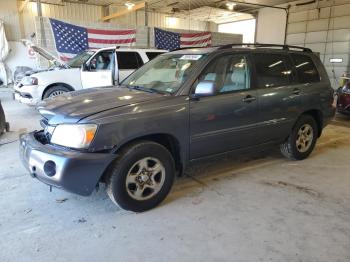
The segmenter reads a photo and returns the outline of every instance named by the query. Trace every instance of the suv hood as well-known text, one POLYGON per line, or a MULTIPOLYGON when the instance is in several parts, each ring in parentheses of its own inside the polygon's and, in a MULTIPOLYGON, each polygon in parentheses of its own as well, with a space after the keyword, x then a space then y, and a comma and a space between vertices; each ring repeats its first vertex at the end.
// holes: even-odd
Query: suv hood
POLYGON ((21 42, 26 46, 29 48, 33 49, 33 51, 37 53, 46 59, 54 64, 64 66, 66 67, 68 65, 61 60, 57 57, 52 54, 45 49, 33 44, 31 41, 24 39, 22 39, 21 42))
POLYGON ((121 87, 111 86, 113 87, 94 88, 78 91, 66 93, 57 97, 45 100, 38 104, 37 108, 40 114, 47 120, 50 125, 55 125, 65 123, 75 123, 91 115, 120 107, 156 99, 165 95, 154 93, 149 93, 121 87))

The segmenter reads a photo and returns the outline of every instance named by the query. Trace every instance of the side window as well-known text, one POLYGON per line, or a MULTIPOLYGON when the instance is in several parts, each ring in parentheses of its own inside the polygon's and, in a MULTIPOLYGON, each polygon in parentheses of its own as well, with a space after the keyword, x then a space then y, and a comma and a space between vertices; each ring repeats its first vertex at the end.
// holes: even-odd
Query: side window
POLYGON ((293 72, 291 64, 289 59, 287 55, 273 54, 262 54, 256 53, 253 54, 256 71, 257 84, 259 88, 276 87, 287 85, 293 82, 293 72))
POLYGON ((96 71, 107 70, 111 70, 112 66, 113 56, 113 52, 111 51, 102 51, 98 53, 91 59, 90 64, 90 71, 96 71))
POLYGON ((139 53, 135 52, 117 52, 118 68, 121 70, 134 70, 142 66, 143 64, 142 58, 140 57, 139 53))
POLYGON ((163 52, 146 52, 146 54, 149 60, 153 60, 155 58, 159 55, 163 54, 163 52))
POLYGON ((248 69, 246 56, 242 55, 229 55, 227 56, 223 56, 215 59, 207 66, 199 77, 197 83, 204 82, 210 82, 214 84, 215 94, 225 93, 230 92, 242 90, 249 89, 250 85, 249 71, 248 69))
POLYGON ((311 58, 307 56, 298 54, 291 54, 292 59, 293 59, 298 77, 300 83, 308 83, 319 82, 320 80, 319 74, 311 58))

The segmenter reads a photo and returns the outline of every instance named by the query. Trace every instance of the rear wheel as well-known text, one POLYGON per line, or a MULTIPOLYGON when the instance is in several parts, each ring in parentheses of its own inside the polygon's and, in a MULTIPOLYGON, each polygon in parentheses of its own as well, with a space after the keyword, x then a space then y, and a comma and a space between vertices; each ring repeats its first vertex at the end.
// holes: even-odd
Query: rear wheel
POLYGON ((44 94, 43 99, 57 97, 55 96, 61 95, 65 93, 71 91, 68 88, 63 86, 57 85, 58 86, 53 86, 48 89, 44 94))
POLYGON ((131 145, 123 151, 110 169, 107 180, 107 192, 112 201, 124 209, 136 212, 142 212, 153 208, 163 201, 171 189, 175 175, 175 167, 173 158, 170 152, 164 147, 158 143, 147 141, 142 141, 131 145))
POLYGON ((290 159, 295 160, 302 160, 306 158, 310 155, 314 148, 317 140, 319 130, 318 129, 317 124, 315 120, 312 116, 308 115, 302 115, 297 122, 287 140, 282 144, 280 146, 281 151, 283 155, 290 159))

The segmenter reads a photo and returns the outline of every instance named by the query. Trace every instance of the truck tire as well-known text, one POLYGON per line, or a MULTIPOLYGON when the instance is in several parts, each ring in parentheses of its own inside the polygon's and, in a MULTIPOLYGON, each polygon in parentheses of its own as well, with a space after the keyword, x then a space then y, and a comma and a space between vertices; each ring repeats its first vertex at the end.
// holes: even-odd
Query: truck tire
POLYGON ((302 115, 298 120, 293 128, 291 133, 285 142, 280 145, 280 149, 282 154, 286 157, 292 160, 302 160, 306 158, 310 155, 314 148, 317 140, 319 131, 315 120, 312 116, 308 115, 302 115))
POLYGON ((4 110, 2 107, 1 102, 0 100, 0 135, 1 135, 8 129, 7 126, 8 124, 6 122, 4 110))
POLYGON ((111 167, 107 176, 107 193, 112 201, 119 206, 124 209, 136 212, 142 212, 154 208, 163 201, 171 189, 175 175, 175 167, 174 160, 170 152, 163 146, 157 143, 150 141, 140 141, 129 146, 121 153, 111 167))
POLYGON ((67 87, 59 85, 58 85, 50 87, 46 90, 43 96, 43 99, 50 98, 60 95, 67 92, 68 92, 72 91, 67 88, 67 87))

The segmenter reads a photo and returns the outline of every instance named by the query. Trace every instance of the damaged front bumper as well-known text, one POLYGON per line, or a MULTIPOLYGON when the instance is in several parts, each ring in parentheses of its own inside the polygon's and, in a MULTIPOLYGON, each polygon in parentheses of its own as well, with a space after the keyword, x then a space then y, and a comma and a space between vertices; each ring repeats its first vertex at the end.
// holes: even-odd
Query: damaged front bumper
POLYGON ((44 88, 40 86, 21 86, 21 85, 17 83, 14 87, 14 89, 13 98, 17 101, 21 103, 26 104, 31 106, 35 106, 37 103, 41 101, 41 97, 42 95, 41 90, 44 88))
POLYGON ((101 177, 108 166, 114 158, 114 155, 106 153, 94 153, 75 151, 63 148, 57 148, 52 145, 43 143, 43 131, 36 132, 20 135, 20 155, 22 162, 31 175, 46 184, 74 193, 85 196, 90 195, 93 191, 99 182, 101 177))

